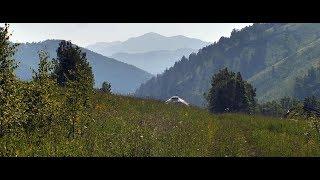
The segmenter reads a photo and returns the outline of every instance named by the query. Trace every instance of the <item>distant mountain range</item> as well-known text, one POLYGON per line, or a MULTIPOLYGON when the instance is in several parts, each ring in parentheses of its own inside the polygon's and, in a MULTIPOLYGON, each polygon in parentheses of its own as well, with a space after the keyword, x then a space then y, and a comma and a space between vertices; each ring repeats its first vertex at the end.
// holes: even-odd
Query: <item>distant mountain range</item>
POLYGON ((151 32, 138 37, 131 38, 123 42, 119 41, 111 42, 110 43, 102 42, 93 44, 85 47, 93 51, 109 57, 112 57, 120 61, 133 65, 153 74, 158 74, 163 72, 166 68, 170 68, 177 61, 183 56, 189 56, 192 52, 196 52, 200 49, 210 44, 209 42, 205 42, 198 39, 190 38, 181 35, 177 36, 168 37, 155 33, 151 32))
POLYGON ((320 61, 320 24, 314 23, 259 23, 246 27, 239 31, 232 31, 230 38, 222 37, 219 41, 201 49, 197 53, 193 53, 187 58, 183 58, 171 68, 167 70, 162 74, 155 77, 143 84, 136 92, 136 96, 143 97, 150 97, 164 100, 174 95, 178 95, 194 105, 202 106, 206 104, 202 94, 209 90, 211 76, 216 73, 222 68, 227 67, 234 71, 239 72, 257 89, 257 97, 260 102, 271 101, 286 96, 293 96, 293 88, 297 77, 305 75, 308 70, 320 61))
MULTIPOLYGON (((89 62, 92 67, 95 80, 95 87, 101 87, 103 81, 108 81, 112 84, 112 92, 124 94, 133 93, 140 85, 142 83, 146 81, 152 77, 151 74, 136 67, 116 60, 112 58, 109 58, 84 48, 81 50, 87 54, 87 58, 89 62)), ((35 43, 24 43, 19 45, 17 51, 15 55, 15 59, 20 63, 17 72, 18 77, 24 80, 28 80, 32 78, 32 73, 31 68, 36 69, 38 65, 39 61, 38 53, 40 50, 44 50, 48 52, 51 58, 55 58, 58 45, 61 40, 46 40, 46 41, 35 43)))
POLYGON ((166 50, 152 51, 144 53, 117 53, 112 55, 111 57, 126 63, 135 65, 135 66, 155 75, 157 74, 161 74, 164 70, 173 66, 176 61, 179 61, 182 56, 189 56, 191 53, 199 51, 198 50, 192 49, 179 49, 177 50, 166 50))
POLYGON ((108 42, 101 42, 90 45, 85 48, 96 52, 106 56, 111 56, 116 53, 144 53, 152 51, 156 51, 167 50, 172 51, 180 49, 199 49, 205 46, 210 44, 210 43, 202 41, 198 39, 185 37, 180 35, 176 36, 168 37, 155 33, 151 32, 145 34, 141 36, 130 38, 124 42, 119 41, 107 43, 108 42))

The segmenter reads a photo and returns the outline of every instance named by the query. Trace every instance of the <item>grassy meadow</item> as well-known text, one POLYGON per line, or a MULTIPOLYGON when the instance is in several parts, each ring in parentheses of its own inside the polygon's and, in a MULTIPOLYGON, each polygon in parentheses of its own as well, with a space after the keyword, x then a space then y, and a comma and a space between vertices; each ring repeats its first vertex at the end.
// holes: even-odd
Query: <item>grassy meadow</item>
POLYGON ((60 157, 69 156, 84 156, 95 157, 99 156, 116 157, 214 157, 247 157, 256 156, 260 157, 269 156, 275 157, 288 156, 320 156, 320 141, 316 130, 309 122, 302 120, 292 120, 240 114, 229 114, 213 115, 203 109, 167 104, 153 100, 145 100, 122 96, 96 93, 94 100, 94 106, 90 123, 84 126, 81 133, 74 138, 67 138, 64 128, 57 127, 41 135, 36 133, 31 134, 21 133, 8 135, 0 138, 0 156, 56 156, 60 157))

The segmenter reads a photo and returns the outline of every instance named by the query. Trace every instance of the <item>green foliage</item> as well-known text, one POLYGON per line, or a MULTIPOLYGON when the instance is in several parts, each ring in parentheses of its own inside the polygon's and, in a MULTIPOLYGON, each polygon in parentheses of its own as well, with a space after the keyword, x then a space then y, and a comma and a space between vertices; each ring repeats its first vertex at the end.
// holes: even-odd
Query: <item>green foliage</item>
MULTIPOLYGON (((17 66, 13 58, 15 45, 9 43, 8 24, 4 28, 0 28, 0 135, 0 156, 119 156, 139 156, 174 156, 275 156, 320 156, 319 121, 315 119, 311 121, 298 121, 290 120, 282 121, 278 119, 259 116, 250 116, 236 113, 232 114, 214 115, 202 109, 188 106, 177 106, 153 100, 145 100, 128 97, 113 95, 109 93, 93 92, 93 75, 85 55, 76 47, 69 42, 62 42, 57 52, 57 59, 54 67, 46 53, 40 52, 39 57, 40 61, 38 70, 34 72, 32 82, 21 82, 15 76, 14 71, 17 66)), ((252 112, 255 108, 255 91, 250 84, 243 80, 240 73, 236 74, 225 69, 221 73, 214 76, 212 84, 215 88, 207 96, 218 100, 222 107, 231 107, 231 112, 252 112), (227 99, 221 102, 221 97, 227 99)), ((293 107, 296 102, 289 99, 282 99, 279 103, 283 109, 293 107)), ((319 105, 319 101, 313 97, 305 99, 304 106, 319 105)), ((199 74, 206 74, 199 65, 195 73, 199 74)), ((260 37, 250 33, 250 39, 255 39, 260 37)), ((223 48, 228 48, 229 39, 220 39, 228 44, 223 48)), ((176 89, 192 88, 178 85, 176 89)), ((261 31, 258 26, 253 26, 254 31, 261 31)), ((234 31, 232 36, 239 36, 239 31, 234 31)), ((169 81, 170 86, 175 86, 174 81, 169 81)), ((198 79, 191 75, 185 78, 198 79)), ((169 89, 165 89, 167 93, 174 93, 169 89)), ((204 89, 194 89, 199 93, 204 89)), ((169 76, 163 75, 166 79, 170 80, 169 76)), ((245 57, 250 57, 250 50, 245 57)), ((185 57, 182 62, 189 61, 185 57)), ((178 74, 181 79, 184 75, 178 74)))
POLYGON ((220 113, 225 112, 238 112, 251 113, 254 111, 256 103, 254 98, 255 96, 255 91, 250 84, 243 80, 240 73, 235 74, 234 72, 230 71, 226 68, 221 70, 216 74, 212 77, 211 86, 208 93, 206 98, 208 102, 208 108, 210 112, 220 113))
POLYGON ((21 83, 17 79, 13 71, 18 67, 15 61, 12 57, 14 55, 15 49, 17 45, 15 44, 10 44, 9 39, 10 35, 8 31, 9 26, 7 23, 4 27, 0 27, 0 70, 1 68, 0 75, 0 137, 11 131, 14 125, 19 123, 24 120, 24 105, 22 101, 21 83))
MULTIPOLYGON (((73 89, 69 92, 74 93, 74 98, 78 98, 82 100, 79 103, 85 107, 90 107, 90 102, 89 102, 93 92, 94 78, 92 73, 92 69, 88 62, 86 58, 86 54, 81 52, 81 50, 78 46, 74 46, 71 42, 67 41, 61 41, 57 50, 57 58, 58 59, 54 60, 55 64, 54 75, 56 76, 57 82, 61 87, 65 87, 68 89, 73 89)), ((72 97, 69 102, 73 102, 72 97)))
MULTIPOLYGON (((4 28, 0 28, 0 65, 1 69, 0 74, 0 137, 1 138, 0 155, 7 155, 12 153, 9 147, 12 142, 18 138, 25 138, 25 143, 30 144, 34 143, 37 146, 44 142, 47 136, 57 135, 68 137, 67 134, 75 138, 75 134, 83 135, 91 120, 90 116, 92 104, 93 88, 93 77, 91 68, 88 63, 85 56, 78 47, 73 47, 71 43, 67 42, 62 42, 57 55, 58 59, 53 63, 49 58, 48 54, 44 52, 39 52, 39 60, 38 70, 33 72, 33 76, 32 81, 24 82, 17 79, 14 72, 18 66, 13 58, 16 45, 9 42, 8 25, 6 24, 4 28)), ((53 141, 57 141, 56 136, 54 136, 53 141)))
POLYGON ((269 116, 280 117, 284 116, 286 112, 282 107, 279 102, 275 101, 270 101, 272 102, 267 102, 260 105, 259 106, 259 113, 264 114, 262 115, 269 116))
POLYGON ((54 74, 57 79, 57 83, 65 90, 64 96, 66 97, 65 108, 64 106, 66 112, 65 116, 66 120, 70 122, 69 124, 70 128, 69 135, 70 136, 74 137, 77 132, 81 133, 81 129, 89 122, 81 122, 82 117, 90 116, 91 101, 93 93, 94 78, 92 73, 92 69, 89 64, 86 58, 86 54, 81 52, 80 48, 67 41, 61 41, 57 50, 57 60, 55 60, 55 67, 54 74))
POLYGON ((145 100, 122 96, 112 95, 104 93, 96 93, 93 102, 92 123, 87 127, 87 131, 74 139, 67 138, 63 126, 54 125, 51 131, 42 135, 41 142, 35 133, 29 136, 23 133, 10 135, 0 139, 0 147, 6 147, 6 153, 1 156, 18 156, 24 157, 28 156, 81 157, 166 157, 216 157, 280 156, 284 157, 293 156, 320 156, 320 142, 316 130, 305 121, 281 120, 277 118, 273 118, 255 115, 231 114, 214 115, 205 110, 192 107, 177 106, 153 100, 145 100))
POLYGON ((104 81, 100 90, 101 91, 107 93, 111 93, 111 84, 110 83, 105 81, 105 83, 104 81))
POLYGON ((287 113, 295 108, 299 108, 302 103, 302 102, 297 99, 289 97, 284 97, 279 100, 275 101, 266 102, 261 104, 258 104, 258 109, 257 113, 260 114, 267 116, 280 117, 284 117, 287 113))
POLYGON ((294 95, 301 100, 309 96, 313 96, 320 97, 320 66, 316 66, 318 67, 312 67, 312 68, 308 70, 308 72, 305 76, 299 77, 296 80, 294 92, 294 95))
POLYGON ((27 132, 38 131, 38 132, 42 131, 42 133, 47 132, 53 124, 59 122, 53 122, 58 120, 61 112, 60 108, 62 104, 61 100, 58 93, 59 89, 56 81, 51 74, 53 69, 53 65, 48 56, 45 52, 40 52, 39 55, 40 60, 39 65, 38 72, 34 71, 33 79, 31 82, 25 83, 24 88, 24 102, 26 105, 26 122, 24 123, 24 127, 27 132))
POLYGON ((57 50, 57 59, 55 60, 56 64, 55 71, 54 70, 59 85, 62 86, 66 86, 67 82, 70 81, 75 82, 82 83, 89 88, 93 86, 93 79, 92 70, 86 58, 86 54, 81 52, 81 49, 77 46, 73 45, 71 42, 67 41, 61 41, 57 50))
POLYGON ((307 109, 309 108, 310 109, 318 110, 320 113, 320 99, 319 99, 314 96, 309 96, 311 97, 306 97, 303 102, 304 108, 307 109))

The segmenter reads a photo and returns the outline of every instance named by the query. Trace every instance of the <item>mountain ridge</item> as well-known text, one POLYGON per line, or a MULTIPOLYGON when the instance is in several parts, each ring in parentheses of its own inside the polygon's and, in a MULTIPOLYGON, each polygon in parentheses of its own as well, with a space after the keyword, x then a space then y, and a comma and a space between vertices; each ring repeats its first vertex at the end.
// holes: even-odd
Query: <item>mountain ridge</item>
MULTIPOLYGON (((138 86, 147 80, 152 77, 152 75, 132 65, 124 63, 115 59, 103 56, 104 55, 99 54, 85 48, 80 47, 82 51, 86 53, 89 62, 93 69, 93 73, 95 77, 95 87, 101 87, 102 81, 108 81, 111 83, 113 92, 123 94, 133 93, 138 86)), ((45 40, 40 42, 26 43, 22 43, 18 46, 17 51, 14 57, 20 63, 20 67, 17 70, 17 76, 24 80, 30 80, 32 73, 30 68, 34 69, 38 67, 38 53, 41 49, 47 51, 50 58, 56 58, 56 50, 60 41, 56 39, 54 40, 50 40, 45 40)))
POLYGON ((211 42, 206 42, 195 38, 191 38, 184 36, 180 35, 172 36, 164 36, 160 34, 152 32, 151 32, 135 37, 131 37, 124 41, 116 41, 117 42, 114 46, 109 44, 114 42, 101 44, 101 42, 93 44, 86 46, 86 48, 94 51, 103 55, 110 56, 116 53, 142 53, 151 51, 164 50, 175 50, 183 48, 199 49, 207 45, 211 44, 211 42), (185 42, 179 42, 183 40, 185 42))
POLYGON ((143 53, 117 53, 112 55, 111 57, 116 59, 122 62, 135 65, 135 66, 148 72, 154 75, 159 74, 163 72, 167 69, 174 65, 175 62, 180 60, 179 59, 183 56, 188 56, 192 53, 199 51, 195 49, 181 48, 183 49, 171 50, 167 50, 151 51, 143 53))
POLYGON ((207 42, 194 38, 190 38, 182 35, 170 36, 164 36, 160 34, 152 32, 150 32, 136 37, 132 37, 124 41, 116 41, 108 43, 99 42, 92 45, 87 46, 88 49, 109 57, 112 57, 125 63, 133 65, 148 72, 152 74, 158 74, 162 73, 165 69, 170 68, 177 61, 183 56, 189 56, 193 52, 197 52, 197 50, 212 43, 207 42))

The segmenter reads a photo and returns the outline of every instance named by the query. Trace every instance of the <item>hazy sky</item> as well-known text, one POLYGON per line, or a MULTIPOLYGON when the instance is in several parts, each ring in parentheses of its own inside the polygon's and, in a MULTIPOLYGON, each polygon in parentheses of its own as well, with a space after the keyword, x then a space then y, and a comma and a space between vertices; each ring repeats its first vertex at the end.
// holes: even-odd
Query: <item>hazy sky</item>
POLYGON ((250 23, 12 23, 10 24, 12 35, 11 41, 18 42, 36 42, 48 39, 60 39, 71 40, 73 43, 83 47, 96 42, 124 41, 131 37, 139 36, 149 32, 154 32, 166 36, 184 35, 185 36, 199 39, 210 42, 215 42, 222 36, 229 36, 233 28, 239 29, 252 24, 250 23))

